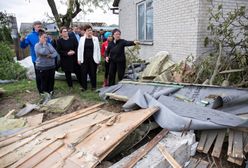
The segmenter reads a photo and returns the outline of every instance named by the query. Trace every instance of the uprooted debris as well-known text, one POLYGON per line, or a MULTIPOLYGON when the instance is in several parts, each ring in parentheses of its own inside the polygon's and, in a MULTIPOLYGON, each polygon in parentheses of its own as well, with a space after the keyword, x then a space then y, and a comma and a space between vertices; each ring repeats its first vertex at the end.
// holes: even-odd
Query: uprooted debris
POLYGON ((37 126, 38 125, 43 122, 43 113, 32 115, 26 117, 18 118, 14 118, 15 116, 11 114, 16 110, 11 110, 8 114, 3 117, 0 118, 0 137, 5 136, 6 136, 14 134, 19 131, 25 127, 37 126))
POLYGON ((97 104, 88 108, 80 110, 40 124, 40 125, 24 129, 14 135, 3 138, 0 141, 0 159, 2 167, 24 167, 28 166, 35 167, 47 167, 51 166, 56 167, 79 167, 83 166, 88 167, 94 167, 100 163, 108 154, 136 128, 159 109, 157 108, 152 108, 123 113, 115 113, 109 112, 100 108, 101 104, 97 104))
POLYGON ((23 108, 15 115, 18 117, 24 116, 25 115, 29 113, 33 110, 38 108, 38 105, 34 104, 26 103, 24 108, 23 108))
POLYGON ((170 60, 169 57, 169 53, 165 51, 160 51, 162 52, 157 53, 155 57, 156 58, 153 58, 151 62, 147 66, 142 73, 142 80, 151 80, 156 79, 157 81, 160 77, 157 76, 162 75, 162 74, 168 72, 173 67, 175 63, 170 60))
POLYGON ((65 97, 61 97, 54 99, 52 99, 48 101, 43 105, 41 105, 39 109, 37 110, 42 111, 53 113, 62 113, 66 111, 70 106, 74 100, 75 98, 75 96, 63 96, 65 97))
POLYGON ((0 131, 11 130, 17 128, 21 128, 25 126, 26 122, 26 120, 22 118, 18 119, 13 119, 2 117, 0 119, 0 131))
POLYGON ((180 167, 184 165, 189 159, 191 155, 191 149, 192 145, 195 141, 195 138, 194 133, 189 133, 186 135, 181 136, 181 133, 175 132, 168 132, 166 129, 161 131, 157 136, 145 145, 140 148, 128 156, 124 158, 110 167, 112 168, 135 167, 139 168, 154 167, 152 168, 166 167, 170 167, 170 165, 177 166, 175 167, 180 167), (142 160, 140 159, 143 158, 142 160))
POLYGON ((46 93, 48 94, 43 94, 45 95, 43 99, 42 100, 42 104, 38 105, 34 104, 26 103, 24 108, 23 108, 18 112, 17 112, 16 116, 19 117, 23 116, 35 110, 42 112, 57 113, 62 113, 66 111, 71 105, 73 102, 75 98, 75 96, 66 96, 53 99, 51 99, 50 94, 46 93))
MULTIPOLYGON (((146 83, 126 81, 123 81, 116 85, 106 88, 102 88, 99 95, 103 98, 109 98, 126 102, 123 106, 125 110, 129 111, 133 109, 146 108, 156 106, 160 108, 159 112, 154 114, 155 121, 162 127, 171 130, 186 132, 189 130, 207 130, 202 132, 199 144, 197 148, 198 152, 208 153, 212 151, 212 156, 217 163, 220 157, 225 137, 228 136, 228 161, 239 165, 243 164, 245 154, 248 152, 248 134, 247 136, 248 121, 247 117, 248 111, 248 89, 241 89, 200 85, 182 85, 154 83, 146 83)), ((206 165, 203 161, 202 165, 206 165)))

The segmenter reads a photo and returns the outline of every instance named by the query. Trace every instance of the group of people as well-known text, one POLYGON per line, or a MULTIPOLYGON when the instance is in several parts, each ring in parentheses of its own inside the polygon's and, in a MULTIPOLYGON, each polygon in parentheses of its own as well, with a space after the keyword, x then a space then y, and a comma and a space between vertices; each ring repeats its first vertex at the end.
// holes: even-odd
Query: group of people
POLYGON ((93 29, 90 25, 86 25, 83 27, 74 26, 73 31, 70 33, 68 28, 63 26, 60 29, 60 39, 51 41, 46 32, 42 28, 42 24, 39 20, 33 23, 33 31, 25 37, 21 37, 20 42, 21 48, 25 48, 30 45, 30 49, 35 71, 37 88, 40 94, 46 93, 53 94, 54 88, 54 81, 55 71, 58 61, 65 76, 70 91, 73 86, 72 77, 72 73, 76 74, 77 79, 81 86, 81 91, 87 90, 87 76, 89 76, 92 90, 95 90, 97 86, 97 67, 102 59, 104 59, 105 65, 105 70, 103 86, 110 86, 115 84, 115 80, 116 72, 118 75, 118 80, 122 80, 124 76, 126 64, 125 52, 124 47, 138 44, 138 41, 127 41, 121 38, 121 32, 119 29, 115 29, 111 32, 100 33, 99 37, 93 36, 93 29))

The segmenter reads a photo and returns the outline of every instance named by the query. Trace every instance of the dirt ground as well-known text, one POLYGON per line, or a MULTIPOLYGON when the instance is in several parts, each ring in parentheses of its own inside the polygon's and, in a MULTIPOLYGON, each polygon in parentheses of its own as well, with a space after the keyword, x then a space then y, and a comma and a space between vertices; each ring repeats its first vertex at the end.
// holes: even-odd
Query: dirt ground
MULTIPOLYGON (((28 91, 23 93, 19 93, 14 96, 5 96, 1 97, 0 102, 0 117, 1 117, 5 115, 10 111, 15 109, 15 113, 17 112, 24 107, 26 103, 37 104, 40 99, 39 93, 35 92, 28 91)), ((75 94, 75 99, 70 107, 63 113, 48 113, 44 115, 44 117, 43 122, 57 117, 66 114, 94 105, 97 102, 92 102, 80 99, 81 98, 76 95, 75 94)), ((121 107, 122 103, 110 101, 111 102, 107 102, 101 107, 104 109, 108 111, 114 112, 118 112, 122 111, 121 107)), ((54 96, 55 98, 67 95, 58 94, 54 96)), ((31 112, 34 113, 38 113, 35 111, 31 112)))

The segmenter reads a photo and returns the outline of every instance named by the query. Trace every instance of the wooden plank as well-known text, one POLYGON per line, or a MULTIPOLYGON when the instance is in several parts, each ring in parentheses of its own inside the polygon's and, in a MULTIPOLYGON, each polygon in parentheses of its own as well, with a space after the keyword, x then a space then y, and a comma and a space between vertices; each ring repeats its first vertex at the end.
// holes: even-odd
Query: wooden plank
POLYGON ((190 162, 188 166, 185 168, 208 168, 209 164, 210 163, 206 161, 201 159, 201 158, 198 159, 194 158, 190 158, 190 162))
POLYGON ((240 166, 243 164, 243 159, 235 158, 234 158, 230 156, 229 156, 227 160, 228 161, 236 164, 240 166))
POLYGON ((4 117, 5 118, 7 118, 15 112, 15 109, 13 109, 9 111, 4 117))
POLYGON ((244 149, 245 155, 248 151, 248 133, 247 132, 243 132, 243 139, 244 149))
POLYGON ((27 160, 25 162, 18 166, 18 168, 22 168, 33 167, 40 163, 40 162, 46 158, 56 150, 64 144, 63 140, 58 140, 44 148, 40 151, 27 160))
MULTIPOLYGON (((157 111, 158 111, 158 107, 153 107, 151 108, 138 110, 129 112, 121 113, 118 117, 117 121, 111 126, 104 125, 93 134, 88 137, 78 145, 76 147, 78 150, 77 154, 75 154, 68 158, 67 160, 75 162, 78 165, 83 165, 86 167, 95 167, 104 157, 110 153, 114 146, 116 146, 121 143, 121 140, 126 137, 135 129, 148 118, 157 111)), ((71 167, 66 160, 65 168, 67 167, 71 167)))
MULTIPOLYGON (((112 113, 105 110, 99 110, 99 111, 72 121, 63 124, 48 130, 44 132, 39 136, 37 137, 35 141, 31 141, 31 142, 19 148, 16 152, 12 152, 2 158, 0 158, 0 162, 5 162, 5 164, 11 164, 19 160, 24 156, 27 155, 35 150, 39 148, 45 143, 47 139, 53 139, 55 135, 60 134, 65 134, 69 137, 65 139, 65 143, 69 144, 73 142, 73 138, 76 137, 80 136, 80 132, 79 129, 83 129, 90 126, 107 120, 112 117, 116 113, 112 113), (39 142, 38 144, 36 143, 39 142)), ((0 150, 1 152, 1 147, 0 150)))
POLYGON ((226 130, 219 130, 218 133, 215 143, 213 150, 211 155, 215 157, 219 158, 221 153, 224 140, 226 134, 226 130))
POLYGON ((44 113, 41 113, 39 114, 26 117, 27 123, 29 127, 36 126, 42 123, 44 113))
POLYGON ((71 116, 67 118, 63 118, 53 122, 49 122, 46 124, 42 124, 36 128, 32 129, 34 127, 30 127, 30 129, 28 129, 28 131, 21 133, 20 133, 16 136, 14 136, 5 140, 0 142, 0 147, 2 147, 10 144, 15 142, 19 140, 30 136, 37 133, 38 132, 47 130, 52 128, 63 124, 71 121, 85 116, 95 112, 101 109, 99 108, 93 108, 95 109, 84 111, 85 110, 81 110, 85 112, 84 113, 76 115, 77 116, 71 116))
POLYGON ((36 168, 42 168, 46 167, 55 168, 59 168, 63 167, 64 164, 66 159, 74 152, 76 151, 76 150, 75 146, 81 142, 90 135, 100 128, 100 126, 98 125, 93 125, 95 126, 90 126, 86 128, 75 131, 72 133, 68 133, 68 134, 65 138, 64 142, 68 142, 63 146, 57 150, 47 158, 34 167, 36 168), (76 133, 78 134, 75 134, 76 133))
POLYGON ((27 132, 30 131, 35 130, 33 129, 38 128, 45 125, 49 124, 53 122, 57 122, 62 120, 66 120, 70 118, 72 118, 76 116, 87 112, 87 111, 95 109, 103 105, 105 103, 100 103, 86 108, 85 109, 81 109, 75 112, 61 116, 62 117, 58 117, 54 119, 44 122, 39 126, 30 127, 23 130, 13 135, 11 135, 4 138, 6 139, 1 139, 0 143, 0 147, 2 147, 2 143, 3 143, 2 141, 8 140, 13 137, 22 135, 27 132))
POLYGON ((228 148, 227 155, 230 156, 233 150, 233 146, 234 134, 234 130, 230 129, 229 130, 228 143, 228 148))
POLYGON ((171 155, 165 148, 165 146, 164 148, 161 144, 157 143, 159 144, 157 146, 159 150, 167 161, 168 161, 173 168, 181 168, 183 167, 178 164, 178 163, 171 155))
POLYGON ((40 132, 38 132, 38 133, 32 136, 25 139, 23 139, 19 141, 18 141, 15 143, 8 146, 6 146, 2 148, 1 147, 0 154, 0 158, 9 153, 14 151, 16 149, 26 144, 35 138, 39 135, 40 135, 40 132))
POLYGON ((248 144, 246 144, 246 146, 244 148, 244 152, 247 153, 248 151, 248 144))
POLYGON ((119 101, 126 102, 128 101, 128 97, 126 96, 116 95, 118 94, 112 93, 106 93, 105 95, 109 97, 111 99, 119 101))
POLYGON ((206 143, 203 150, 204 151, 202 152, 207 154, 213 143, 217 135, 217 130, 212 130, 208 131, 206 143))
POLYGON ((131 158, 130 162, 129 162, 125 165, 123 165, 123 168, 131 168, 143 157, 153 148, 154 148, 155 145, 158 144, 159 141, 161 141, 169 131, 167 129, 163 129, 160 133, 155 136, 151 141, 147 143, 143 150, 138 153, 131 158))
MULTIPOLYGON (((34 150, 30 153, 27 155, 26 155, 10 166, 9 168, 15 168, 21 165, 28 160, 41 151, 45 148, 59 139, 64 138, 62 137, 58 137, 60 138, 56 138, 49 140, 40 147, 38 149, 34 150)), ((6 166, 2 166, 5 167, 6 167, 6 166)), ((6 165, 8 166, 10 165, 6 165)))
POLYGON ((235 130, 248 133, 248 128, 232 128, 232 130, 235 130))
POLYGON ((200 140, 198 144, 197 149, 198 152, 202 152, 204 148, 206 142, 207 136, 207 131, 202 131, 201 134, 200 140))
POLYGON ((216 166, 216 168, 223 168, 223 166, 222 166, 219 158, 213 157, 212 156, 213 161, 216 166))
POLYGON ((242 132, 238 131, 234 131, 234 135, 233 146, 233 150, 231 156, 231 157, 235 158, 239 158, 240 159, 244 158, 243 151, 243 137, 242 132))

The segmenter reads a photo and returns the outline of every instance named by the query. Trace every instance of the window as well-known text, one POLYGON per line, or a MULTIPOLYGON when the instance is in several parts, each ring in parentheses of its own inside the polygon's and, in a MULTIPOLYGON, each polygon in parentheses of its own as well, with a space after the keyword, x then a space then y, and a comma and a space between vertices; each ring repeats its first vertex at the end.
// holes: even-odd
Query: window
POLYGON ((138 4, 137 5, 137 24, 138 40, 143 41, 153 41, 153 0, 146 0, 138 4))

